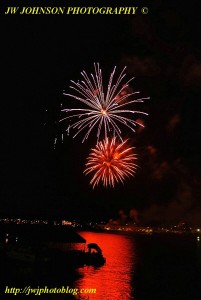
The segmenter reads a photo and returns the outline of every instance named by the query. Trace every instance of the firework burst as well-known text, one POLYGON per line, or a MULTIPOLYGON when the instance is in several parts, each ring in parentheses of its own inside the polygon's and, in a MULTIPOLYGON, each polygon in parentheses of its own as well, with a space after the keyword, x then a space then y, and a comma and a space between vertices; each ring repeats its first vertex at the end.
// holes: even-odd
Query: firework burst
POLYGON ((77 82, 71 81, 70 89, 74 91, 75 94, 70 94, 64 93, 64 95, 68 96, 82 103, 86 107, 80 108, 62 109, 67 115, 66 117, 60 120, 61 121, 75 119, 75 120, 72 124, 68 125, 68 131, 71 127, 76 130, 75 137, 80 133, 85 132, 82 142, 86 140, 94 128, 97 128, 97 141, 99 139, 101 132, 104 132, 105 139, 112 135, 113 137, 118 136, 122 142, 121 127, 122 125, 134 131, 137 125, 144 126, 133 118, 134 115, 142 114, 147 115, 147 113, 141 111, 129 109, 128 106, 138 102, 142 102, 150 97, 134 99, 131 97, 139 93, 130 91, 128 87, 130 82, 133 78, 130 79, 124 83, 122 82, 126 75, 125 71, 126 66, 122 71, 114 83, 114 78, 116 70, 116 66, 110 76, 106 92, 103 86, 102 73, 98 63, 94 64, 95 74, 89 77, 85 71, 81 72, 82 80, 77 82))
POLYGON ((93 188, 101 182, 105 187, 110 186, 114 187, 115 183, 122 182, 122 184, 127 177, 133 176, 136 170, 137 166, 134 162, 136 159, 136 154, 133 153, 133 147, 129 147, 126 145, 128 140, 118 143, 115 138, 110 139, 106 138, 105 140, 98 142, 95 148, 92 148, 88 158, 87 159, 86 168, 84 172, 86 174, 92 173, 93 175, 92 180, 91 178, 90 184, 93 185, 93 188))

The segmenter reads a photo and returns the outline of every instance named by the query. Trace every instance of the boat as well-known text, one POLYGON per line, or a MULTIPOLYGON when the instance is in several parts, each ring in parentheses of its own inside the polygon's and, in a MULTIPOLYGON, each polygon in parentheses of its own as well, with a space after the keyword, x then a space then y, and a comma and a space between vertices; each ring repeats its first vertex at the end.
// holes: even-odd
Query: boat
POLYGON ((106 260, 102 254, 102 251, 100 247, 95 243, 91 243, 87 245, 88 250, 85 254, 86 265, 96 265, 94 266, 100 265, 104 265, 106 261, 106 260))
POLYGON ((6 259, 44 267, 61 268, 73 269, 89 265, 99 266, 103 265, 106 261, 102 254, 102 251, 98 245, 94 243, 89 243, 86 248, 86 240, 70 228, 65 226, 31 225, 17 225, 15 226, 7 226, 4 229, 4 236, 6 236, 6 241, 4 245, 4 251, 6 255, 6 259), (80 249, 76 250, 74 249, 80 245, 80 249))

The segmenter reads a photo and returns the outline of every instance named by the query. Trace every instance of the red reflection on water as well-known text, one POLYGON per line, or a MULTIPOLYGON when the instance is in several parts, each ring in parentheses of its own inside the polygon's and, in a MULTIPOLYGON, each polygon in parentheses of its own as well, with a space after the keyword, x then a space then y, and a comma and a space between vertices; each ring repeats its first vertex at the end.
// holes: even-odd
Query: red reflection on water
POLYGON ((96 294, 90 294, 88 299, 105 300, 125 300, 132 299, 133 289, 131 285, 132 275, 134 271, 135 257, 135 250, 133 237, 128 235, 111 234, 103 233, 82 232, 79 233, 82 237, 86 239, 87 243, 97 243, 103 251, 103 255, 106 259, 106 263, 104 266, 97 268, 91 266, 87 266, 83 268, 80 268, 80 273, 84 276, 75 283, 78 288, 96 288, 96 294))

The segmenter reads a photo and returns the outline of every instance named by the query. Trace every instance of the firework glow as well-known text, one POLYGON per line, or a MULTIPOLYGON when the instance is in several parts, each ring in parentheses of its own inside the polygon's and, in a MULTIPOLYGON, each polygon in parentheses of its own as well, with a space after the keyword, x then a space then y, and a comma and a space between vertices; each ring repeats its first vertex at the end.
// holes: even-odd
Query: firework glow
POLYGON ((118 136, 123 143, 121 128, 122 125, 135 132, 136 125, 145 126, 132 117, 140 114, 147 115, 147 113, 137 110, 129 109, 129 107, 138 102, 142 102, 150 97, 133 99, 139 92, 132 92, 129 86, 130 81, 134 79, 133 77, 124 83, 122 82, 126 75, 125 71, 126 67, 125 67, 115 81, 114 80, 116 70, 115 66, 110 76, 106 92, 103 85, 102 72, 98 63, 94 65, 95 71, 95 75, 88 76, 85 71, 81 72, 82 80, 77 82, 71 81, 72 85, 69 87, 75 94, 64 93, 64 95, 68 96, 82 103, 86 107, 80 108, 73 108, 61 109, 68 115, 59 121, 68 120, 68 129, 73 128, 76 132, 73 137, 75 137, 80 133, 84 132, 84 137, 82 141, 83 143, 95 127, 97 130, 97 140, 98 142, 102 131, 104 134, 104 138, 111 136, 113 137, 118 136), (74 120, 72 124, 69 125, 72 119, 74 120))
POLYGON ((121 182, 123 183, 127 177, 134 176, 137 166, 134 162, 137 158, 133 151, 134 147, 127 147, 127 140, 122 142, 118 143, 115 138, 110 139, 106 137, 106 139, 97 143, 96 147, 91 149, 91 151, 87 159, 86 168, 83 174, 88 174, 92 173, 93 176, 90 182, 91 185, 93 185, 93 188, 101 182, 105 188, 109 186, 114 187, 116 183, 121 182))

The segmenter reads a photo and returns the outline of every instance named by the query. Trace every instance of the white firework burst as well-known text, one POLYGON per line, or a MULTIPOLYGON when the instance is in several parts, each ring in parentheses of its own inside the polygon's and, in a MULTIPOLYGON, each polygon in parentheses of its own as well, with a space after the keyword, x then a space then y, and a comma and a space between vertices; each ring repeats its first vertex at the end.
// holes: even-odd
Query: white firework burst
POLYGON ((125 66, 114 84, 114 77, 116 70, 116 66, 110 76, 108 85, 106 91, 104 90, 102 76, 102 72, 98 63, 94 63, 95 73, 89 77, 85 71, 81 72, 83 80, 77 82, 71 81, 72 85, 70 87, 76 94, 63 93, 68 96, 84 104, 84 108, 73 108, 61 109, 68 115, 59 121, 77 119, 72 124, 68 125, 67 131, 71 128, 76 129, 75 138, 80 132, 85 132, 82 142, 84 142, 95 127, 97 128, 97 141, 103 131, 106 139, 111 133, 113 137, 118 136, 122 142, 121 129, 121 125, 125 126, 134 132, 137 125, 144 127, 144 125, 133 119, 134 115, 142 114, 147 116, 147 113, 136 110, 128 109, 126 108, 138 102, 142 102, 150 97, 134 99, 132 97, 140 92, 127 92, 130 81, 135 78, 130 79, 123 84, 123 80, 126 75, 125 71, 126 67, 125 66))

